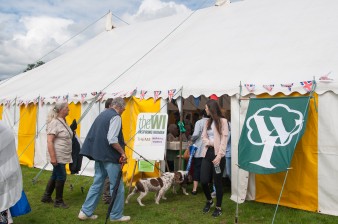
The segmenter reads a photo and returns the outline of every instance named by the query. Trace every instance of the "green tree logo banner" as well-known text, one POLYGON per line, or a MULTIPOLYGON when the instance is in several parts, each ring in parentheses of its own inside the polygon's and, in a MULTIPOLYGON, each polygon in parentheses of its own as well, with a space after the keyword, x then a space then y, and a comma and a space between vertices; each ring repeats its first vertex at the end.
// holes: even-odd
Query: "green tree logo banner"
POLYGON ((245 121, 240 138, 239 145, 239 164, 240 168, 254 173, 263 174, 277 173, 285 170, 289 167, 295 148, 305 129, 308 111, 309 97, 292 97, 288 98, 261 98, 250 99, 249 105, 245 121))

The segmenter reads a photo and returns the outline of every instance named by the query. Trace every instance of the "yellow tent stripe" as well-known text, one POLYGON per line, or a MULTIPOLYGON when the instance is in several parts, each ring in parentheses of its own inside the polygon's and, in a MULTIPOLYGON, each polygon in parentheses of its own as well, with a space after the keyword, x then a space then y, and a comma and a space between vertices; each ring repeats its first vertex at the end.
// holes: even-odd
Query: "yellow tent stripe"
POLYGON ((34 161, 35 136, 36 132, 36 121, 37 105, 35 105, 31 103, 27 107, 23 105, 20 108, 20 117, 18 133, 18 148, 17 152, 19 157, 20 164, 26 165, 29 167, 33 167, 34 161))
MULTIPOLYGON (((281 205, 294 208, 311 211, 318 211, 318 139, 318 114, 316 111, 314 103, 314 99, 311 99, 309 106, 308 121, 307 119, 306 129, 302 138, 297 145, 294 154, 291 165, 281 199, 280 204, 281 205)), ((256 175, 256 201, 273 204, 277 203, 286 172, 267 175, 256 175)), ((315 93, 316 103, 318 103, 318 97, 315 93)), ((259 97, 267 97, 266 95, 262 95, 259 97)), ((300 95, 295 93, 293 96, 300 95)))
POLYGON ((3 109, 3 105, 0 105, 0 120, 2 120, 3 109))
MULTIPOLYGON (((126 99, 126 109, 122 115, 123 134, 125 141, 129 147, 134 148, 134 140, 133 136, 136 134, 136 129, 137 117, 139 113, 144 113, 148 112, 151 113, 155 113, 160 111, 160 99, 154 103, 154 101, 151 97, 147 100, 141 100, 132 96, 132 99, 126 99)), ((128 161, 124 168, 124 181, 131 179, 136 161, 132 157, 133 151, 126 147, 125 149, 128 161)), ((159 171, 155 168, 153 173, 147 173, 149 172, 141 173, 139 172, 137 166, 134 174, 133 183, 135 183, 138 179, 146 177, 159 176, 159 171)), ((156 166, 159 167, 159 163, 156 163, 156 166)))

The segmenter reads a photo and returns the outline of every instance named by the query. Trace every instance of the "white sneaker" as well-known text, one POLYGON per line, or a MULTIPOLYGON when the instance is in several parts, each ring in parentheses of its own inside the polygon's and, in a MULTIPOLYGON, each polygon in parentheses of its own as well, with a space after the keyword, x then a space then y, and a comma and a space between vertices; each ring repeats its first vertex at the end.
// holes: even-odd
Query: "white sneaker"
POLYGON ((81 220, 85 220, 89 219, 94 220, 98 218, 98 216, 96 215, 87 216, 84 212, 83 213, 81 209, 78 216, 78 218, 81 220))
POLYGON ((112 219, 109 221, 114 222, 121 222, 128 221, 132 218, 129 216, 123 216, 119 219, 112 219))

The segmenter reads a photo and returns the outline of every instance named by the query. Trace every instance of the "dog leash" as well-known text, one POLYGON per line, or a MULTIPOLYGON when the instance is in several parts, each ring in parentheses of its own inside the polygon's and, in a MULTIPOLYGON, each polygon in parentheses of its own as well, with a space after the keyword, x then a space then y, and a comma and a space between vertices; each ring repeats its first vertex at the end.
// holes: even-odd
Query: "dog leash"
POLYGON ((123 167, 126 162, 127 161, 124 161, 122 157, 120 157, 119 162, 121 164, 121 168, 118 174, 114 188, 113 187, 112 197, 109 205, 108 208, 106 216, 105 224, 107 224, 107 221, 109 217, 115 201, 117 194, 118 188, 119 188, 122 176, 122 173, 123 167))

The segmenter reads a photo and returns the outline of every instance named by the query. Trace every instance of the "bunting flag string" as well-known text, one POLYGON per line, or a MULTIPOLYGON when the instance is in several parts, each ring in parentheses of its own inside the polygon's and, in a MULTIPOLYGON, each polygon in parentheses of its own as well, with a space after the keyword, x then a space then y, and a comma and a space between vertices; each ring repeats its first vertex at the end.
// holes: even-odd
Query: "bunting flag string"
POLYGON ((274 85, 272 84, 268 85, 263 85, 264 88, 269 92, 271 92, 274 87, 274 85))
POLYGON ((83 103, 84 102, 87 95, 87 93, 81 93, 81 103, 83 103))
POLYGON ((145 94, 148 92, 145 90, 141 90, 140 97, 140 101, 141 101, 145 98, 145 94))
POLYGON ((302 81, 304 82, 300 82, 300 83, 307 92, 311 92, 312 91, 312 87, 313 83, 312 81, 302 81))
POLYGON ((40 97, 40 105, 43 106, 44 104, 45 97, 40 97))
POLYGON ((169 101, 170 103, 176 91, 176 89, 170 89, 172 90, 168 90, 168 95, 169 101))
POLYGON ((292 89, 293 83, 289 83, 287 84, 281 84, 281 87, 287 87, 290 92, 292 89))
POLYGON ((198 107, 200 103, 200 97, 194 97, 194 102, 196 107, 198 107))
POLYGON ((68 95, 64 95, 66 96, 63 96, 63 102, 68 102, 68 95))
POLYGON ((330 72, 320 77, 319 80, 321 82, 331 82, 334 80, 331 78, 329 78, 329 75, 332 73, 330 72))
POLYGON ((96 96, 97 94, 97 92, 91 92, 92 97, 93 96, 96 96))
POLYGON ((154 91, 154 103, 158 100, 161 93, 161 91, 154 91))
POLYGON ((98 93, 99 95, 97 99, 96 102, 101 101, 106 93, 104 92, 100 92, 98 93))
POLYGON ((254 92, 255 88, 255 84, 244 84, 244 85, 246 88, 250 93, 254 92))

